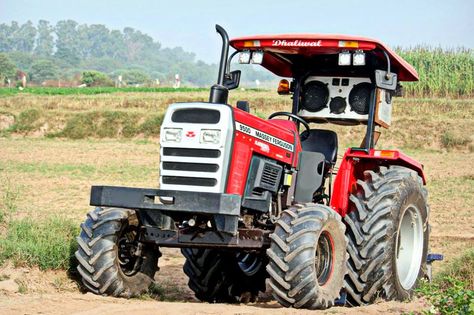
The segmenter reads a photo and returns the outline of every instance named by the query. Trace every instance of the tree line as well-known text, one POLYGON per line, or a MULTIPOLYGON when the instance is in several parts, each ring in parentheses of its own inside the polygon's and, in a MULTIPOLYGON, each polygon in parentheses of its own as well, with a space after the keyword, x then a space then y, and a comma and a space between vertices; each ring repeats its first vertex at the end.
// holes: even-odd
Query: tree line
MULTIPOLYGON (((197 60, 195 54, 184 50, 180 47, 168 48, 162 47, 161 43, 145 33, 130 27, 126 27, 122 30, 112 30, 101 24, 80 24, 73 20, 62 20, 53 25, 48 21, 40 19, 36 25, 30 21, 23 24, 13 21, 9 24, 5 23, 0 24, 0 76, 7 78, 14 77, 13 73, 19 70, 27 74, 29 80, 39 84, 47 80, 77 80, 84 71, 93 70, 106 74, 112 81, 121 76, 125 83, 132 84, 142 83, 171 82, 176 74, 180 74, 184 84, 198 86, 207 86, 216 80, 217 66, 197 60)), ((246 76, 242 79, 252 81, 258 79, 263 81, 272 77, 268 74, 250 69, 246 69, 246 76)))

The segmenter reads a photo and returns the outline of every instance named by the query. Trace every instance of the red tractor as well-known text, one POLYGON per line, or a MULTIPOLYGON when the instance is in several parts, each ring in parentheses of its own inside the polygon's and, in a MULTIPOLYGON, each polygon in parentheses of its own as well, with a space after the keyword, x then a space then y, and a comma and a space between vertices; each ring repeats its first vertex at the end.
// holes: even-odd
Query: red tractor
POLYGON ((97 207, 88 214, 78 238, 79 249, 76 253, 83 284, 88 290, 98 294, 127 297, 141 295, 154 280, 161 247, 180 247, 185 258, 184 271, 197 298, 209 302, 253 301, 260 292, 269 289, 280 304, 286 307, 314 309, 331 307, 336 301, 353 306, 371 303, 377 298, 404 300, 410 297, 422 277, 429 276, 428 245, 429 232, 427 195, 423 165, 397 150, 375 149, 380 128, 388 128, 391 122, 392 97, 401 91, 399 81, 417 81, 419 76, 413 67, 379 41, 360 37, 313 34, 241 37, 230 41, 224 28, 215 26, 223 41, 218 80, 211 88, 209 102, 177 103, 169 106, 161 128, 160 189, 101 186, 92 186, 90 204, 97 207), (242 64, 259 64, 279 76, 292 79, 280 81, 278 93, 292 95, 292 112, 276 112, 264 120, 249 113, 249 102, 241 101, 234 107, 228 104, 228 91, 239 86, 241 71, 230 71, 231 60, 235 55, 242 64), (338 136, 334 131, 310 127, 310 123, 331 123, 343 125, 367 125, 365 137, 359 147, 348 148, 337 167, 338 136), (236 51, 228 57, 230 45, 236 51))

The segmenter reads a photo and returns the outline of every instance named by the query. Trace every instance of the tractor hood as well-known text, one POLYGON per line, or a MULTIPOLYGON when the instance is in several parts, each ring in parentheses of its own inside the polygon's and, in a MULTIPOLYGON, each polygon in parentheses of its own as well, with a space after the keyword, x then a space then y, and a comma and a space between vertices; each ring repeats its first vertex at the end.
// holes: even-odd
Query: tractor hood
POLYGON ((263 59, 262 66, 279 76, 288 77, 295 77, 299 69, 311 69, 311 66, 333 74, 337 74, 337 68, 322 69, 326 65, 331 63, 331 57, 329 60, 324 58, 330 56, 337 57, 337 54, 343 51, 354 51, 356 50, 365 52, 372 59, 366 67, 372 67, 386 65, 384 52, 387 53, 391 61, 392 72, 396 72, 399 81, 418 81, 418 75, 415 69, 407 62, 392 50, 379 41, 373 39, 355 36, 319 34, 287 34, 283 35, 264 35, 241 37, 230 40, 230 45, 238 51, 247 50, 260 50, 265 52, 263 59))

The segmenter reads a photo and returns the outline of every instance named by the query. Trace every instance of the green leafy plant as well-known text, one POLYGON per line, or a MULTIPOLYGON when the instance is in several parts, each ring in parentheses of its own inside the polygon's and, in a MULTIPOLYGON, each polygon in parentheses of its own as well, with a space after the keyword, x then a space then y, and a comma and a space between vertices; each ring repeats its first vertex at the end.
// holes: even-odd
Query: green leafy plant
POLYGON ((104 73, 97 71, 92 71, 84 71, 82 74, 82 83, 85 84, 90 87, 93 86, 113 86, 114 82, 104 73))
MULTIPOLYGON (((433 305, 435 313, 446 314, 474 314, 474 291, 466 288, 466 283, 450 277, 445 277, 440 281, 429 284, 425 282, 417 292, 427 298, 428 300, 433 305)), ((427 314, 430 314, 428 310, 427 314)))
POLYGON ((432 283, 423 282, 417 291, 418 295, 424 296, 433 306, 432 310, 425 313, 429 314, 432 311, 437 314, 474 314, 474 250, 471 249, 461 256, 455 259, 443 269, 432 283))

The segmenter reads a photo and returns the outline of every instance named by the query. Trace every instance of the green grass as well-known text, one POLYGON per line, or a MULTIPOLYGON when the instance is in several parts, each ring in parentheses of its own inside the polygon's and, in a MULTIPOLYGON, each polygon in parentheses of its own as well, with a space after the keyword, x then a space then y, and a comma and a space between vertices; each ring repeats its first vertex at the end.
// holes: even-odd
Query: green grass
POLYGON ((439 279, 443 279, 447 278, 456 279, 463 282, 467 288, 467 289, 474 290, 474 249, 470 249, 461 256, 455 259, 442 270, 437 277, 439 279))
POLYGON ((448 265, 444 269, 431 283, 424 282, 417 291, 418 295, 425 297, 433 306, 432 310, 425 313, 444 314, 474 314, 474 249, 470 249, 464 254, 453 261, 448 265))
MULTIPOLYGON (((136 165, 127 163, 119 165, 115 165, 111 164, 98 167, 94 165, 86 164, 71 164, 49 163, 39 162, 33 163, 13 161, 9 161, 0 161, 0 169, 4 169, 10 172, 19 172, 27 174, 40 174, 46 178, 56 178, 60 176, 66 176, 72 179, 83 179, 87 180, 92 178, 105 179, 110 176, 119 176, 123 181, 146 177, 158 170, 151 166, 136 165)), ((16 207, 12 199, 17 198, 14 191, 7 191, 6 189, 4 198, 6 206, 12 208, 16 207)))
POLYGON ((41 269, 70 269, 73 254, 77 248, 75 238, 79 232, 79 228, 77 223, 61 217, 53 216, 40 221, 27 218, 9 221, 7 235, 0 239, 0 263, 8 259, 16 265, 38 266, 41 269))
POLYGON ((108 87, 98 87, 76 88, 62 87, 64 88, 56 87, 28 87, 23 90, 21 90, 14 88, 0 88, 0 96, 10 96, 18 94, 52 95, 90 95, 123 92, 156 92, 162 93, 177 92, 193 92, 206 91, 209 89, 199 88, 191 88, 185 87, 177 89, 169 87, 126 87, 122 88, 108 87))
POLYGON ((137 113, 124 112, 118 111, 96 111, 84 113, 74 113, 66 122, 64 129, 59 132, 47 134, 50 137, 63 137, 73 139, 81 139, 93 137, 100 138, 114 138, 119 137, 130 138, 143 133, 146 137, 159 135, 161 125, 164 115, 163 113, 154 114, 143 118, 137 113))
MULTIPOLYGON (((20 188, 16 186, 14 182, 7 178, 2 178, 2 189, 3 193, 0 200, 0 231, 4 230, 0 235, 0 265, 7 260, 11 261, 15 265, 37 266, 41 269, 69 269, 73 264, 73 254, 77 247, 75 237, 79 231, 78 224, 69 219, 58 216, 52 216, 39 220, 35 220, 28 217, 24 218, 15 218, 14 220, 12 215, 17 211, 17 203, 21 195, 20 188)), ((22 284, 19 283, 21 293, 22 284)), ((1 165, 0 169, 4 169, 1 165)))
POLYGON ((35 130, 41 126, 38 122, 42 116, 42 112, 38 109, 32 108, 21 112, 19 116, 15 119, 15 123, 8 130, 12 132, 23 133, 35 130))
MULTIPOLYGON (((65 138, 72 139, 97 138, 115 138, 156 137, 159 133, 164 114, 168 105, 174 102, 189 101, 206 98, 207 92, 189 93, 150 94, 142 93, 125 95, 121 94, 102 96, 22 96, 0 99, 0 110, 6 117, 15 117, 14 125, 0 132, 0 137, 8 137, 15 134, 65 138)), ((474 114, 474 101, 470 99, 431 99, 395 98, 394 104, 392 128, 383 131, 379 144, 385 148, 465 150, 474 151, 474 129, 471 118, 474 114)), ((259 92, 235 91, 231 96, 231 105, 237 99, 246 99, 250 102, 253 113, 263 118, 276 111, 289 110, 291 107, 289 98, 270 92, 259 92)), ((363 137, 363 126, 346 127, 327 124, 323 127, 334 130, 339 134, 340 143, 354 145, 358 145, 363 137)))
POLYGON ((447 131, 442 134, 441 139, 440 138, 443 147, 449 149, 451 149, 459 147, 463 147, 469 145, 472 141, 469 137, 469 136, 464 134, 460 135, 454 135, 451 131, 447 131))
MULTIPOLYGON (((19 199, 20 195, 18 187, 14 185, 12 180, 8 177, 4 176, 0 176, 0 182, 1 180, 0 189, 0 228, 2 224, 5 225, 11 217, 17 210, 17 200, 19 199)), ((0 170, 4 168, 0 165, 0 170)))

